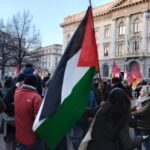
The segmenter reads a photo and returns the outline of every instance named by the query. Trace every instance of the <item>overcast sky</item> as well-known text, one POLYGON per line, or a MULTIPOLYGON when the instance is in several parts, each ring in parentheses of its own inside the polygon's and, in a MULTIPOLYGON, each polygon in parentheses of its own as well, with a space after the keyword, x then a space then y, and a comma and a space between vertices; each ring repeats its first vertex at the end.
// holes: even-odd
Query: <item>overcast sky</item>
MULTIPOLYGON (((47 46, 53 44, 62 44, 63 39, 62 33, 62 29, 59 25, 63 22, 63 18, 69 15, 71 15, 75 14, 79 12, 86 11, 87 8, 89 4, 89 0, 1 0, 0 13, 0 19, 3 18, 5 22, 8 19, 12 17, 12 15, 17 13, 18 12, 23 12, 23 10, 29 10, 31 15, 33 16, 33 23, 36 27, 40 31, 42 39, 42 46, 47 46)), ((92 4, 93 8, 109 2, 112 0, 92 0, 92 4)))

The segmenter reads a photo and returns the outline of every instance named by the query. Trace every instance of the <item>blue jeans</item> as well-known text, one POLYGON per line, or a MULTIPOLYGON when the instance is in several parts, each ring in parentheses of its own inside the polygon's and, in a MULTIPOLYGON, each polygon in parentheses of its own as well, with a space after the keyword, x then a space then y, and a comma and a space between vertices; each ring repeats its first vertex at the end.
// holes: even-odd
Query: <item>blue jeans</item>
POLYGON ((22 144, 19 144, 19 150, 32 150, 32 148, 30 148, 22 144))
POLYGON ((19 150, 44 150, 44 145, 43 141, 42 141, 38 139, 36 143, 31 147, 29 147, 23 144, 19 144, 19 150))
MULTIPOLYGON (((140 136, 149 135, 150 137, 150 131, 143 131, 136 129, 135 130, 135 134, 136 136, 140 136)), ((148 140, 147 140, 143 142, 143 144, 145 148, 145 150, 150 150, 150 141, 148 140)), ((136 149, 138 150, 142 150, 142 147, 141 146, 136 149)))

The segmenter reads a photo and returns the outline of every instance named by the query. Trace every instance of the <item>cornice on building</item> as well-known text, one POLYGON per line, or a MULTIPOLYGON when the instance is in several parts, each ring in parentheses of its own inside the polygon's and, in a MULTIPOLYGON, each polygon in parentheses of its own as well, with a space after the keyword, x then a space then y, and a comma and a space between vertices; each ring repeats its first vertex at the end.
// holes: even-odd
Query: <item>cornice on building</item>
MULTIPOLYGON (((81 21, 85 14, 85 12, 80 12, 82 13, 78 13, 74 15, 68 16, 64 18, 64 23, 61 24, 61 27, 65 27, 63 26, 68 25, 74 23, 79 23, 81 21)), ((95 8, 93 8, 93 14, 95 18, 100 13, 104 14, 108 12, 108 8, 114 3, 112 2, 105 4, 101 6, 99 6, 95 8)))
MULTIPOLYGON (((107 3, 107 4, 93 8, 93 16, 95 20, 97 17, 110 15, 111 14, 113 15, 114 12, 120 10, 127 8, 133 7, 134 6, 139 5, 143 3, 148 2, 148 0, 119 0, 121 1, 107 3)), ((83 18, 85 14, 85 12, 82 12, 80 13, 66 17, 65 16, 64 21, 60 26, 63 27, 73 24, 80 23, 83 18)), ((139 8, 135 10, 137 11, 141 10, 139 9, 139 8)), ((145 6, 148 7, 148 5, 145 6)))

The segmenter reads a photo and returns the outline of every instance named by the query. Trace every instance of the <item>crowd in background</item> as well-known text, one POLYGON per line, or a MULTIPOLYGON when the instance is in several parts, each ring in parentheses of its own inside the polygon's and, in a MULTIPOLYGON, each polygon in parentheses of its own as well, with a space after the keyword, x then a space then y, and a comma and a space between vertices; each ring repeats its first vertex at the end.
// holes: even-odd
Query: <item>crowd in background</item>
MULTIPOLYGON (((122 80, 119 78, 115 77, 111 79, 94 78, 93 83, 93 88, 91 89, 86 110, 83 116, 60 143, 56 149, 59 150, 77 150, 81 142, 86 135, 92 123, 91 139, 88 143, 86 150, 131 150, 137 147, 137 150, 142 150, 141 144, 143 143, 145 150, 150 150, 150 143, 149 141, 150 131, 150 83, 143 80, 141 81, 135 90, 132 90, 131 86, 128 86, 128 82, 126 80, 122 80), (134 139, 130 139, 129 127, 134 128, 135 135, 134 139), (135 100, 134 106, 130 104, 135 100)), ((32 126, 37 113, 41 104, 42 100, 46 93, 50 83, 51 77, 49 72, 43 79, 39 76, 38 71, 33 68, 32 64, 27 64, 22 70, 18 76, 14 78, 10 77, 6 77, 4 83, 2 80, 0 83, 0 112, 3 117, 0 130, 4 137, 5 146, 6 150, 16 150, 16 146, 21 150, 44 150, 48 149, 44 143, 32 130, 32 126), (14 122, 9 123, 5 124, 5 120, 7 117, 14 118, 14 122)))

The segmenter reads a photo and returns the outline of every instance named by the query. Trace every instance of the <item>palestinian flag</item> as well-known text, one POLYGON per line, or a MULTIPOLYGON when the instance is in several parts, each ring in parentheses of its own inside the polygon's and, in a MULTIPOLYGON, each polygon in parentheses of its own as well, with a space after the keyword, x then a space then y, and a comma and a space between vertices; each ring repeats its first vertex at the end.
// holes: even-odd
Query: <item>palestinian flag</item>
POLYGON ((87 105, 90 92, 92 85, 94 74, 99 70, 97 49, 93 24, 92 12, 91 7, 89 7, 86 14, 73 36, 69 43, 61 60, 49 85, 47 94, 41 105, 40 109, 33 126, 33 130, 43 139, 52 150, 54 150, 57 145, 61 140, 75 124, 79 120, 83 114, 87 105))

